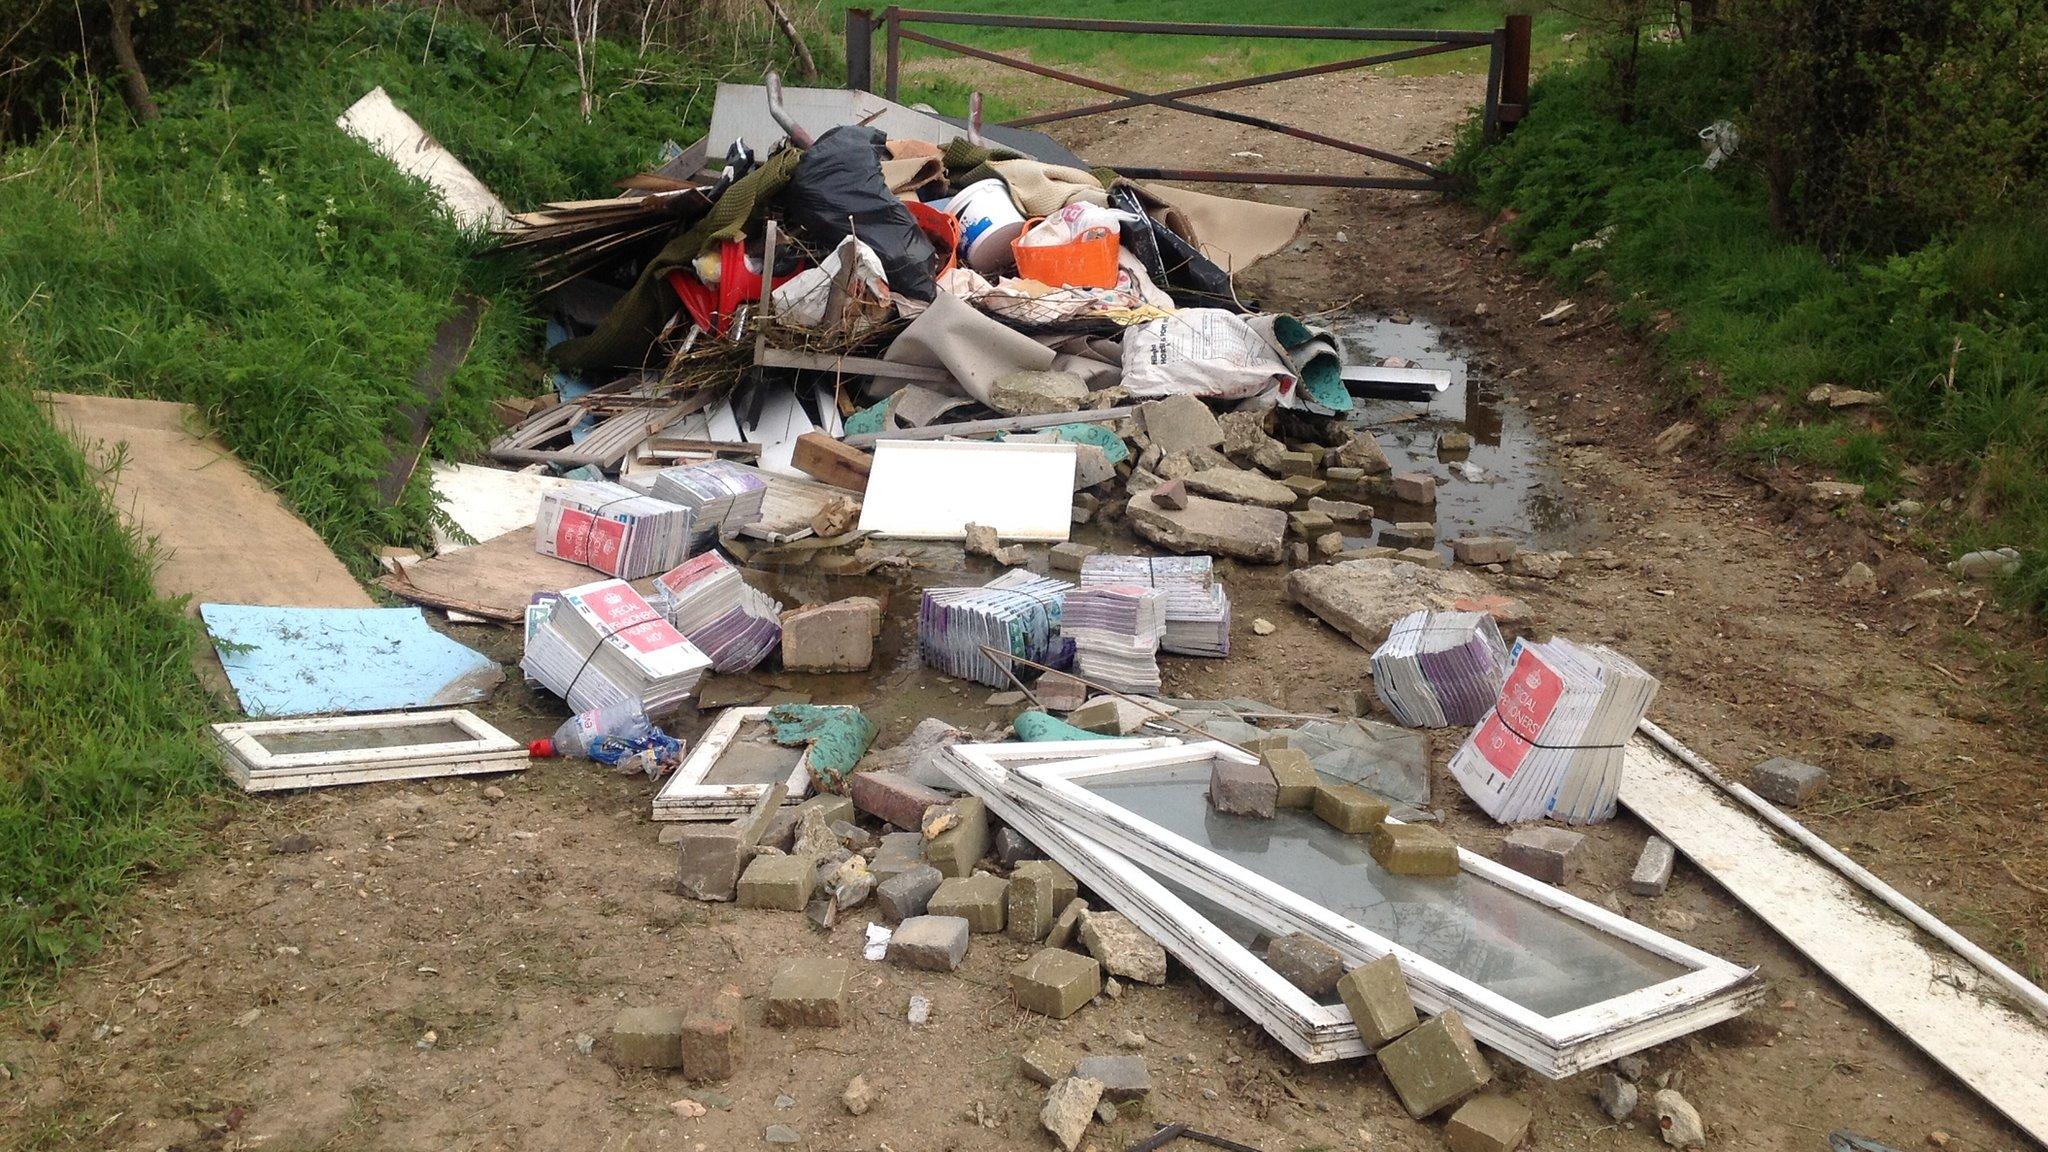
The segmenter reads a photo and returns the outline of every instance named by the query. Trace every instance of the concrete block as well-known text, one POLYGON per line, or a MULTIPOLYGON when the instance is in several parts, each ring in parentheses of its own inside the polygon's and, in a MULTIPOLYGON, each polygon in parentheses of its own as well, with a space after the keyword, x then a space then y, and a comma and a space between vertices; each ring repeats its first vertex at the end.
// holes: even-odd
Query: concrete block
POLYGON ((1782 757, 1775 757, 1753 767, 1750 787, 1759 795, 1777 806, 1797 807, 1813 797, 1826 782, 1829 773, 1819 767, 1782 757))
POLYGON ((1083 945, 1109 975, 1151 985, 1163 985, 1167 977, 1167 955, 1163 947, 1121 913, 1104 911, 1088 913, 1081 917, 1080 936, 1083 945))
POLYGON ((687 1078, 696 1081, 720 1081, 729 1079, 738 1072, 741 1060, 743 1029, 740 1001, 737 997, 720 993, 688 1013, 681 1036, 682 1067, 687 1078))
POLYGON ((1514 1152, 1527 1137, 1532 1112, 1526 1107, 1505 1097, 1488 1095, 1471 1098, 1453 1113, 1445 1128, 1445 1140, 1451 1152, 1514 1152))
POLYGON ((1130 735, 1158 716, 1155 712, 1132 701, 1113 696, 1104 695, 1092 698, 1079 708, 1072 710, 1065 719, 1070 724, 1088 731, 1106 735, 1130 735))
POLYGON ((1398 549, 1433 547, 1436 540, 1436 526, 1430 522, 1415 521, 1397 523, 1381 528, 1377 535, 1377 544, 1398 549))
POLYGON ((800 818, 805 814, 815 812, 828 826, 841 821, 852 822, 855 818, 855 806, 848 796, 821 792, 797 804, 793 810, 800 818))
POLYGON ((946 915, 922 915, 906 919, 895 929, 887 949, 887 960, 892 963, 928 971, 954 971, 964 960, 969 946, 969 924, 963 917, 946 915))
POLYGON ((870 597, 854 597, 822 605, 792 610, 781 615, 781 653, 783 666, 790 671, 828 672, 866 670, 873 662, 875 636, 881 616, 880 602, 870 597))
POLYGON ((1050 672, 1042 674, 1033 686, 1033 690, 1045 708, 1052 711, 1069 712, 1083 706, 1088 696, 1088 689, 1080 680, 1066 673, 1050 672))
POLYGON ((1163 455, 1203 447, 1221 447, 1224 442, 1224 432, 1218 420, 1203 401, 1191 395, 1179 395, 1140 404, 1138 416, 1147 436, 1163 455))
POLYGON ((1272 818, 1278 803, 1278 786, 1273 773, 1261 764, 1244 764, 1231 760, 1219 758, 1214 761, 1207 795, 1210 806, 1220 813, 1272 818))
POLYGON ((1455 876, 1460 870, 1457 843, 1429 825, 1382 823, 1373 829, 1370 842, 1370 851, 1375 860, 1389 871, 1399 875, 1420 876, 1455 876))
POLYGON ((1336 990, 1344 971, 1344 959, 1335 948, 1304 934, 1294 933, 1275 939, 1267 948, 1265 958, 1268 965, 1295 986, 1315 997, 1322 997, 1336 990))
POLYGON ((1011 828, 1003 827, 996 830, 991 842, 991 851, 995 860, 1007 869, 1029 860, 1044 859, 1044 854, 1022 834, 1011 828))
POLYGON ((1372 518, 1372 508, 1364 504, 1355 502, 1314 497, 1308 500, 1307 510, 1328 516, 1333 521, 1347 523, 1360 523, 1369 522, 1372 518))
POLYGON ((1460 563, 1473 566, 1482 566, 1510 563, 1518 548, 1514 541, 1501 537, 1465 537, 1449 541, 1454 559, 1460 563))
POLYGON ((1316 817, 1347 834, 1356 835, 1368 834, 1384 822, 1391 809, 1388 803, 1360 787, 1328 780, 1319 780, 1311 805, 1316 817))
POLYGON ((684 828, 678 847, 678 890, 688 898, 711 901, 729 901, 733 899, 740 875, 752 855, 739 830, 729 825, 692 825, 684 828))
POLYGON ((802 912, 810 899, 816 880, 816 862, 803 856, 760 856, 751 862, 738 881, 738 900, 742 907, 802 912))
POLYGON ((921 831, 923 815, 926 809, 949 802, 951 798, 904 775, 892 772, 857 772, 848 780, 848 794, 856 808, 901 829, 914 832, 921 831))
POLYGON ((956 916, 966 919, 972 931, 978 933, 996 933, 1004 930, 1008 883, 1001 878, 986 874, 971 877, 947 879, 941 883, 928 902, 927 915, 956 916))
MULTIPOLYGON (((1346 487, 1354 487, 1361 484, 1367 476, 1363 469, 1346 466, 1340 463, 1336 465, 1326 465, 1323 475, 1333 486, 1346 487)), ((1340 448, 1337 459, 1342 460, 1340 448)))
POLYGON ((1491 1071, 1456 1010, 1449 1010, 1420 1025, 1378 1051, 1377 1058, 1405 1109, 1416 1119, 1430 1116, 1473 1095, 1491 1081, 1491 1071))
POLYGON ((1093 546, 1074 542, 1068 542, 1055 545, 1050 549, 1050 567, 1056 571, 1079 572, 1085 559, 1097 553, 1099 549, 1093 546))
POLYGON ((1063 1152, 1076 1152, 1101 1101, 1102 1085, 1097 1081, 1070 1076, 1050 1088, 1040 1114, 1041 1125, 1052 1135, 1063 1152))
POLYGON ((930 899, 946 878, 937 869, 928 865, 917 865, 880 882, 875 889, 878 908, 886 922, 897 923, 926 914, 930 899))
POLYGON ((1118 1103, 1141 1099, 1148 1095, 1152 1086, 1147 1062, 1142 1057, 1133 1055, 1090 1055, 1076 1062, 1072 1076, 1101 1081, 1104 1087, 1103 1098, 1118 1103))
POLYGON ((1281 747, 1260 751, 1261 763, 1274 778, 1277 790, 1276 803, 1279 808, 1312 808, 1319 781, 1311 761, 1305 752, 1291 747, 1281 747))
POLYGON ((1312 476, 1318 469, 1318 458, 1316 454, 1304 451, 1282 451, 1276 456, 1278 471, 1283 476, 1312 476))
POLYGON ((610 1053, 612 1063, 620 1067, 666 1069, 683 1067, 683 1050, 682 1039, 685 1027, 685 1013, 681 1008, 645 1007, 622 1010, 617 1016, 612 1029, 610 1053))
POLYGON ((841 1027, 847 1015, 846 988, 850 970, 848 963, 842 959, 809 957, 787 962, 771 981, 767 1010, 768 1023, 780 1027, 841 1027))
POLYGON ((1065 903, 1047 935, 1045 942, 1048 946, 1056 948, 1067 948, 1075 942, 1083 922, 1089 910, 1086 901, 1077 898, 1065 903))
POLYGON ((1410 472, 1397 474, 1391 477, 1391 488, 1395 501, 1414 505, 1433 506, 1436 502, 1437 479, 1430 474, 1410 472))
POLYGON ((1369 1048, 1378 1049, 1418 1026, 1419 1018, 1396 957, 1388 955, 1347 973, 1337 982, 1337 992, 1356 1024, 1361 1039, 1369 1048))
POLYGON ((868 867, 881 883, 915 869, 929 866, 924 857, 924 840, 919 831, 884 833, 868 867))
POLYGON ((1094 959, 1059 949, 1046 948, 1040 951, 1010 973, 1012 995, 1020 1008, 1058 1019, 1070 1017, 1102 990, 1101 966, 1094 959))
POLYGON ((1639 896, 1659 896, 1666 891, 1675 863, 1675 850, 1668 841, 1653 835, 1647 840, 1627 884, 1631 893, 1639 896))
POLYGON ((1584 852, 1584 835, 1565 829, 1542 824, 1514 829, 1504 838, 1497 856, 1499 862, 1519 872, 1549 884, 1563 886, 1576 877, 1584 852))
POLYGON ((1301 511, 1288 513, 1290 534, 1305 540, 1312 540, 1333 530, 1334 524, 1330 517, 1320 512, 1301 511))
POLYGON ((1036 945, 1049 934, 1058 908, 1054 901, 1052 876, 1046 871, 1019 869, 1009 879, 1006 892, 1006 932, 1013 940, 1036 945))
POLYGON ((989 819, 985 805, 979 798, 968 796, 953 801, 942 809, 928 810, 926 820, 943 819, 947 814, 958 819, 937 836, 927 837, 924 850, 927 861, 947 877, 968 877, 988 852, 990 837, 989 819))
POLYGON ((1054 1039, 1042 1038, 1030 1046, 1019 1058, 1020 1070, 1029 1079, 1044 1086, 1050 1086, 1069 1076, 1080 1059, 1078 1052, 1054 1039))
POLYGON ((1328 488, 1328 481, 1322 478, 1304 475, 1287 475, 1280 478, 1280 483, 1294 493, 1297 500, 1316 497, 1328 488))

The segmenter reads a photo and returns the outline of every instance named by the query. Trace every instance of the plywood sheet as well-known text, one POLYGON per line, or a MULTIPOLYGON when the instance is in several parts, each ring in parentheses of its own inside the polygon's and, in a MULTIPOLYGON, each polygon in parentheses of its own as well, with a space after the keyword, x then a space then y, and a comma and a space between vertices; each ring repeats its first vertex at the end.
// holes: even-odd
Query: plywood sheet
POLYGON ((534 545, 534 527, 530 524, 481 543, 407 565, 402 573, 381 579, 381 585, 413 602, 467 613, 500 622, 519 622, 525 608, 535 593, 560 591, 601 578, 601 574, 588 567, 537 552, 534 545))

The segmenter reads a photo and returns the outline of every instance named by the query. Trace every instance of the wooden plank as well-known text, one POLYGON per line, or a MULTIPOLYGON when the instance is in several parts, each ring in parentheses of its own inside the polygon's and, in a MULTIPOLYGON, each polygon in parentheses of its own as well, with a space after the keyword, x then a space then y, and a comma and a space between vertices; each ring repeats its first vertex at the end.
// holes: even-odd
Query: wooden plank
POLYGON ((873 457, 859 449, 848 446, 823 432, 814 431, 803 434, 796 439, 792 462, 794 467, 820 481, 857 492, 866 493, 873 457))
POLYGON ((869 448, 881 440, 935 440, 953 436, 971 436, 1014 431, 1027 431, 1078 423, 1105 423, 1134 416, 1138 410, 1136 406, 1121 406, 1107 408, 1058 413, 1013 416, 926 426, 921 428, 892 429, 877 433, 847 436, 841 442, 851 447, 869 448))
POLYGON ((909 364, 901 364, 873 358, 789 350, 763 346, 757 349, 755 359, 757 366, 807 370, 855 375, 865 375, 912 381, 951 384, 955 378, 943 369, 909 364))
POLYGON ((413 377, 421 396, 418 401, 403 408, 400 417, 407 431, 402 443, 394 447, 385 472, 377 481, 380 496, 387 507, 396 504, 417 468, 430 433, 432 411, 439 403, 450 377, 461 367, 476 339, 488 302, 469 293, 459 293, 456 311, 439 325, 427 357, 413 377))

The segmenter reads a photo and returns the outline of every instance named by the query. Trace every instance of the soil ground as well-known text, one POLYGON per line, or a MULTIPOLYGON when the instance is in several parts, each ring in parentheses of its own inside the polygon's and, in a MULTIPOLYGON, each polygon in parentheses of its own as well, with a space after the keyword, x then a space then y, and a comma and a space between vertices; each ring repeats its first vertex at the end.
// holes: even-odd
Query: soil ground
MULTIPOLYGON (((247 802, 220 825, 211 857, 143 887, 115 944, 0 1021, 0 1146, 138 1149, 728 1149, 760 1146, 767 1124, 795 1127, 805 1148, 924 1152, 1047 1147, 1035 1120, 1043 1091, 1017 1074, 1014 1055, 1045 1034, 1106 1052, 1139 1031, 1156 1081, 1150 1102, 1089 1136, 1105 1152, 1178 1119, 1270 1151, 1442 1148, 1439 1125, 1408 1120, 1371 1063, 1305 1067, 1183 971, 1056 1023, 1015 1009, 1004 988, 1017 946, 980 936, 959 974, 916 973, 857 960, 863 915, 822 934, 795 916, 683 900, 647 813, 652 784, 554 761, 516 777, 360 787, 247 802), (624 1006, 689 1003, 730 985, 750 998, 746 1066, 695 1120, 669 1110, 689 1087, 670 1075, 616 1071, 602 1059, 608 1022, 624 1006), (759 1025, 771 973, 792 954, 854 957, 853 1020, 839 1031, 776 1031, 759 1025), (865 1117, 848 1116, 838 1095, 857 1072, 887 1094, 865 1117), (904 1020, 911 993, 935 1003, 924 1028, 904 1020)), ((1644 348, 1583 300, 1577 324, 1537 325, 1555 299, 1516 273, 1480 218, 1434 197, 1273 187, 1253 194, 1315 209, 1303 241, 1247 276, 1244 291, 1278 307, 1408 312, 1450 330, 1559 446, 1551 463, 1582 509, 1580 550, 1607 549, 1613 566, 1577 562, 1557 581, 1501 580, 1537 608, 1541 627, 1619 645, 1663 678, 1655 716, 1696 750, 1738 773, 1771 754, 1826 764, 1833 782, 1801 816, 1830 840, 2024 971, 2039 972, 2048 940, 2046 789, 2028 726, 2002 708, 1970 640, 2022 645, 2019 626, 1888 542, 1883 524, 1802 506, 1788 478, 1717 471, 1691 446, 1660 458, 1648 444, 1667 424, 1644 348), (1837 577, 1859 559, 1879 572, 1878 591, 1848 592, 1837 577)), ((1658 899, 1629 897, 1624 881, 1646 832, 1629 816, 1589 830, 1592 855, 1572 891, 1761 971, 1772 991, 1748 1017, 1647 1052, 1652 1077, 1675 1081, 1706 1117, 1712 1147, 1813 1152, 1840 1127, 1910 1150, 1942 1131, 1961 1149, 2021 1149, 2026 1141, 1686 864, 1658 899)), ((1253 697, 1296 711, 1331 710, 1368 683, 1366 652, 1285 601, 1283 569, 1228 568, 1239 628, 1229 660, 1166 660, 1170 694, 1253 697)), ((987 579, 985 562, 922 551, 921 567, 888 583, 783 573, 787 600, 879 591, 890 597, 883 658, 873 676, 768 677, 762 686, 865 707, 892 743, 928 714, 976 729, 1007 720, 981 689, 921 672, 906 644, 917 586, 987 579)), ((1242 95, 1230 107, 1274 112, 1405 153, 1438 151, 1479 89, 1476 78, 1344 79, 1242 95)), ((1150 113, 1069 132, 1083 155, 1213 163, 1251 149, 1277 168, 1333 161, 1250 129, 1150 113)), ((1531 1148, 1660 1149, 1653 1122, 1612 1123, 1592 1104, 1592 1075, 1549 1083, 1496 1056, 1500 1086, 1535 1110, 1531 1148)), ((1458 733, 1436 733, 1436 795, 1461 843, 1487 853, 1499 837, 1441 770, 1458 733)), ((513 684, 485 712, 520 737, 556 724, 560 704, 513 684)), ((511 663, 518 639, 507 630, 454 627, 455 635, 511 663)))

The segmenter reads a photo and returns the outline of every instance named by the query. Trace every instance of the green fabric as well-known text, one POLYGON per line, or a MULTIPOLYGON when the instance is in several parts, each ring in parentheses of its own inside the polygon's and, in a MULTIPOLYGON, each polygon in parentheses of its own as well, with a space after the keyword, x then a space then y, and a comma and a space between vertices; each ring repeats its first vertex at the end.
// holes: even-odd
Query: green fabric
POLYGON ((843 424, 844 434, 848 436, 876 434, 882 430, 886 419, 888 408, 892 397, 888 397, 845 418, 843 424))
POLYGON ((825 706, 802 704, 781 704, 770 709, 767 719, 777 743, 787 746, 809 744, 807 765, 815 785, 821 791, 836 792, 876 740, 878 731, 859 709, 849 706, 825 706))
POLYGON ((1047 713, 1035 710, 1027 710, 1016 717, 1012 725, 1021 741, 1036 742, 1078 740, 1117 740, 1122 738, 1088 731, 1074 726, 1047 713))
POLYGON ((1275 337, 1290 353, 1289 359, 1295 362, 1299 385, 1313 402, 1334 413, 1348 413, 1353 407, 1353 400, 1341 376, 1341 360, 1329 351, 1319 351, 1302 362, 1294 354, 1319 336, 1294 316, 1282 314, 1275 317, 1273 328, 1275 337))
POLYGON ((548 355, 557 366, 576 372, 600 372, 620 365, 640 365, 675 305, 675 298, 666 281, 669 271, 687 267, 699 256, 724 241, 740 239, 763 206, 786 187, 802 152, 794 147, 774 155, 729 187, 704 217, 668 242, 643 270, 633 286, 590 335, 557 344, 548 355))

